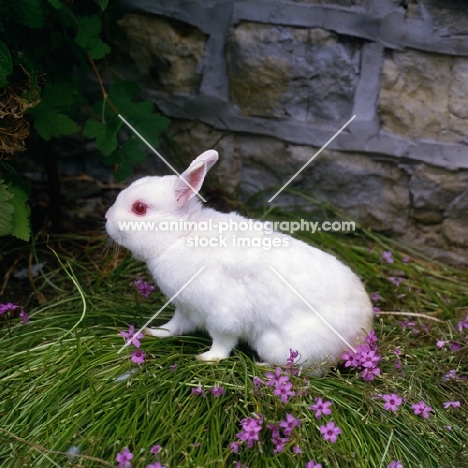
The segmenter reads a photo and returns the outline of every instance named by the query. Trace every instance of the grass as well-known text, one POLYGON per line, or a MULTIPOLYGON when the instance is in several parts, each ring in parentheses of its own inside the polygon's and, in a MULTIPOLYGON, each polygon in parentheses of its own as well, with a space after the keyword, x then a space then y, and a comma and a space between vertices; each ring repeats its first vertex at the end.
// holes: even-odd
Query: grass
MULTIPOLYGON (((468 467, 466 439, 467 413, 467 340, 455 327, 468 313, 468 272, 437 263, 381 235, 363 230, 346 235, 328 233, 300 234, 307 241, 337 255, 365 280, 367 292, 377 292, 383 297, 379 304, 383 311, 424 314, 420 316, 382 314, 374 323, 379 342, 382 376, 371 382, 363 381, 357 373, 338 368, 321 377, 291 376, 295 391, 302 393, 283 404, 268 386, 256 391, 252 381, 254 375, 264 379, 265 368, 255 365, 255 357, 247 348, 236 349, 230 358, 216 365, 198 362, 193 357, 209 348, 210 338, 203 334, 159 340, 145 337, 141 345, 147 355, 142 368, 131 362, 129 348, 118 354, 124 342, 118 331, 144 324, 167 300, 156 291, 145 300, 131 284, 139 274, 150 280, 143 264, 137 263, 124 251, 102 253, 104 242, 96 235, 55 237, 47 244, 38 238, 34 247, 6 243, 3 255, 6 292, 0 302, 16 301, 30 313, 30 323, 26 324, 11 316, 0 325, 0 467, 88 467, 117 466, 116 455, 126 447, 133 453, 132 468, 144 467, 158 459, 148 451, 155 443, 162 445, 160 460, 167 467, 232 467, 238 461, 249 467, 303 467, 310 458, 326 467, 384 468, 393 460, 401 460, 404 467, 468 467), (261 432, 261 444, 232 453, 229 446, 240 430, 240 419, 262 413, 266 424, 282 421, 289 412, 301 420, 284 452, 274 456, 268 429, 261 432), (20 266, 28 262, 46 262, 44 272, 32 282, 9 277, 14 260, 20 266), (332 415, 317 420, 308 408, 317 396, 332 401, 332 415), (343 430, 335 445, 323 440, 318 427, 331 419, 343 430), (384 410, 381 395, 395 392, 408 399, 395 414, 384 410), (414 415, 410 405, 423 400, 434 409, 428 419, 414 415), (436 346, 437 339, 461 343, 460 351, 450 351, 449 344, 439 351, 436 346), (395 264, 382 263, 380 257, 383 250, 392 250, 395 264), (224 387, 227 393, 217 398, 207 390, 218 385, 224 387), (390 275, 405 277, 398 289, 387 279, 390 275), (442 402, 460 400, 461 408, 444 409, 442 402), (201 384, 207 393, 206 398, 190 393, 201 384), (401 370, 396 368, 394 349, 400 349, 401 370), (448 371, 455 370, 459 378, 443 380, 448 371), (415 325, 404 328, 400 322, 410 319, 415 325), (292 447, 298 444, 303 454, 294 454, 292 447), (401 262, 409 254, 410 263, 401 262)), ((275 208, 267 213, 268 219, 299 220, 301 212, 275 208)), ((169 305, 156 320, 162 324, 174 311, 169 305)), ((261 217, 266 211, 251 209, 250 215, 261 217)))

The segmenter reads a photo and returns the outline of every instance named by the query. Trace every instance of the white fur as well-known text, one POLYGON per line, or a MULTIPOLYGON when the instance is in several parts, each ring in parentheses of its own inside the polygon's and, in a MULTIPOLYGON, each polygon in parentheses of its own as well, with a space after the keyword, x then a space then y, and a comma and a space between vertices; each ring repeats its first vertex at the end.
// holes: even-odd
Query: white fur
MULTIPOLYGON (((161 337, 180 335, 204 328, 214 340, 211 349, 197 357, 203 360, 217 361, 226 358, 240 340, 247 342, 258 354, 263 361, 270 364, 285 365, 291 349, 299 351, 301 363, 307 368, 336 362, 348 347, 337 334, 353 346, 360 342, 371 327, 373 314, 370 301, 360 280, 349 268, 332 256, 278 231, 268 235, 261 231, 225 231, 222 235, 227 238, 227 247, 189 247, 186 242, 197 235, 201 237, 219 237, 217 231, 120 231, 117 221, 207 221, 211 219, 214 225, 222 221, 248 221, 237 213, 226 214, 204 207, 193 191, 177 176, 140 178, 119 194, 115 203, 106 214, 106 231, 117 243, 129 249, 135 258, 145 262, 158 285, 166 297, 171 297, 205 265, 204 271, 173 300, 176 310, 173 318, 159 329, 147 329, 151 335, 161 337), (278 238, 289 245, 266 250, 261 247, 232 247, 233 237, 278 238), (329 325, 325 324, 269 267, 273 267, 329 325), (147 213, 143 216, 134 214, 131 207, 136 200, 148 205, 147 213)), ((217 151, 210 150, 198 157, 182 175, 196 190, 200 188, 206 173, 217 160, 217 151)))

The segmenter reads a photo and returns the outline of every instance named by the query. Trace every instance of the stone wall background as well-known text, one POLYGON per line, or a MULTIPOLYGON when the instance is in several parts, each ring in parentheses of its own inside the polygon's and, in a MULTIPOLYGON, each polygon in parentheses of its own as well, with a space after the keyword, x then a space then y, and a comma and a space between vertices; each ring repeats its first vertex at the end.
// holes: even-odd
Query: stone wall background
MULTIPOLYGON (((468 3, 463 0, 404 0, 298 0, 294 1, 272 0, 123 0, 126 13, 120 22, 122 34, 111 39, 120 59, 108 64, 107 74, 140 82, 162 112, 173 120, 169 134, 187 161, 209 148, 216 148, 222 157, 215 170, 225 188, 233 192, 239 187, 244 198, 258 190, 282 185, 355 114, 355 120, 290 186, 308 190, 314 197, 332 202, 361 224, 386 233, 443 261, 468 263, 468 3)), ((274 203, 288 204, 295 199, 284 192, 274 203)))

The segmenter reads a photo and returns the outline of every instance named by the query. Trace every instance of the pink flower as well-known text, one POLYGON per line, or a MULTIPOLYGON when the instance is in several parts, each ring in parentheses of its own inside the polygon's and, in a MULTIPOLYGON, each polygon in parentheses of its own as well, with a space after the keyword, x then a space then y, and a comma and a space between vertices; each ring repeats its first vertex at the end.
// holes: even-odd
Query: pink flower
POLYGON ((292 415, 287 413, 286 418, 286 419, 280 422, 279 426, 283 428, 283 432, 285 436, 289 436, 292 432, 294 428, 300 425, 300 419, 296 418, 292 415))
POLYGON ((29 321, 29 315, 23 310, 22 309, 19 315, 22 319, 23 323, 28 323, 29 321))
POLYGON ((462 347, 462 345, 461 344, 454 341, 451 341, 450 344, 450 351, 459 351, 462 347))
POLYGON ((341 434, 341 430, 338 426, 337 427, 333 421, 330 421, 325 425, 320 426, 320 431, 322 434, 324 440, 330 440, 331 443, 336 443, 337 438, 339 434, 341 434))
POLYGON ((397 460, 399 461, 392 461, 388 466, 387 464, 387 468, 403 468, 403 464, 402 466, 401 461, 397 460))
POLYGON ((288 380, 276 386, 274 393, 275 395, 279 395, 282 402, 285 403, 288 401, 289 397, 295 396, 295 392, 291 390, 292 388, 292 383, 288 380))
POLYGON ((293 446, 293 449, 292 449, 295 454, 301 454, 302 452, 301 448, 297 445, 293 446))
POLYGON ((215 397, 218 397, 225 394, 226 392, 224 388, 220 386, 216 386, 218 387, 214 387, 209 390, 215 397))
POLYGON ((424 401, 420 401, 419 403, 411 405, 415 415, 420 415, 424 418, 427 419, 429 416, 429 412, 433 410, 432 409, 431 407, 426 405, 424 401))
POLYGON ((122 452, 117 454, 116 459, 118 463, 118 468, 131 468, 131 460, 133 459, 134 455, 129 451, 127 447, 126 446, 122 452))
POLYGON ((161 451, 161 445, 157 444, 151 447, 150 452, 150 453, 155 454, 159 454, 161 451))
POLYGON ((239 443, 237 442, 232 442, 229 446, 229 447, 233 452, 233 453, 237 454, 239 450, 239 443))
POLYGON ((405 256, 402 260, 403 263, 408 263, 410 262, 410 258, 409 256, 405 256))
POLYGON ((403 280, 403 278, 399 277, 388 277, 387 279, 391 282, 397 287, 399 287, 403 280))
POLYGON ((155 290, 155 287, 151 285, 145 281, 141 277, 137 277, 135 281, 134 280, 134 285, 137 289, 141 295, 143 295, 146 299, 149 295, 149 294, 155 290))
POLYGON ((437 348, 440 349, 444 347, 448 342, 449 341, 438 340, 436 343, 437 348))
POLYGON ((200 384, 197 388, 192 388, 191 393, 193 395, 206 397, 206 394, 200 384))
POLYGON ((365 351, 361 352, 361 364, 363 367, 370 368, 375 368, 381 358, 378 354, 377 356, 375 351, 371 350, 372 351, 365 351))
POLYGON ((322 465, 318 463, 314 463, 316 462, 313 460, 311 460, 306 463, 305 468, 322 468, 322 465))
POLYGON ((280 385, 285 382, 289 381, 289 377, 285 375, 283 375, 282 370, 278 367, 276 367, 275 372, 276 373, 267 372, 264 374, 267 379, 266 384, 268 386, 274 386, 276 387, 280 385))
POLYGON ((256 418, 252 417, 244 418, 241 422, 242 430, 237 434, 237 438, 242 441, 246 441, 249 448, 253 447, 254 443, 259 441, 259 434, 262 429, 263 421, 263 417, 264 416, 260 415, 256 418))
POLYGON ((135 350, 137 351, 132 351, 131 356, 131 361, 139 365, 141 365, 144 361, 146 355, 143 351, 139 350, 135 350))
POLYGON ((393 255, 391 251, 383 251, 380 259, 382 262, 391 263, 389 264, 394 263, 393 255))
POLYGON ((10 311, 16 310, 20 306, 14 305, 14 304, 10 302, 5 304, 0 304, 0 315, 10 311))
POLYGON ((262 385, 264 383, 262 379, 261 380, 258 376, 254 376, 253 379, 253 383, 256 389, 259 389, 262 385))
POLYGON ((143 338, 144 338, 144 334, 140 332, 136 334, 135 333, 135 329, 134 325, 130 325, 129 328, 128 332, 124 331, 120 331, 120 335, 125 338, 126 338, 126 346, 128 346, 132 344, 137 348, 139 348, 141 344, 139 340, 143 338))
POLYGON ((316 397, 318 398, 315 398, 316 403, 310 406, 309 405, 309 409, 315 411, 315 418, 320 419, 322 415, 329 415, 333 412, 332 411, 329 407, 330 407, 332 403, 331 401, 327 401, 323 402, 322 398, 316 397))
POLYGON ((364 368, 362 375, 363 380, 368 381, 372 381, 378 375, 380 375, 380 368, 364 368))
POLYGON ((450 407, 455 408, 460 407, 460 402, 458 401, 447 401, 449 402, 444 402, 443 405, 444 409, 448 409, 450 407))
POLYGON ((381 301, 382 298, 381 297, 377 292, 373 292, 370 294, 370 298, 372 302, 377 302, 381 301))
POLYGON ((403 400, 397 394, 393 393, 391 394, 387 394, 382 396, 382 397, 385 401, 384 406, 383 406, 385 410, 390 411, 396 412, 398 408, 401 404, 403 400))

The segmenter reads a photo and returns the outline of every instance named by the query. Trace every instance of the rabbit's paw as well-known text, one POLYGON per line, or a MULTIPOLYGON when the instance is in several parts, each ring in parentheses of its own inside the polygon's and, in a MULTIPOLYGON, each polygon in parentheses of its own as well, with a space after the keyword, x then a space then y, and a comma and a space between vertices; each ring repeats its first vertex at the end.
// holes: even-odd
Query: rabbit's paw
POLYGON ((146 327, 144 330, 144 334, 148 336, 150 336, 162 338, 166 337, 171 336, 171 334, 169 330, 162 328, 152 328, 146 327))
POLYGON ((206 352, 198 355, 196 357, 197 360, 211 362, 218 362, 229 357, 229 354, 221 353, 218 351, 214 351, 210 350, 206 352))

